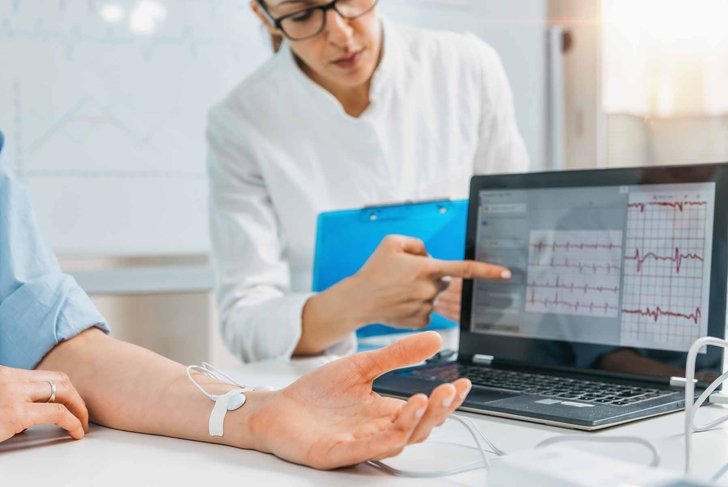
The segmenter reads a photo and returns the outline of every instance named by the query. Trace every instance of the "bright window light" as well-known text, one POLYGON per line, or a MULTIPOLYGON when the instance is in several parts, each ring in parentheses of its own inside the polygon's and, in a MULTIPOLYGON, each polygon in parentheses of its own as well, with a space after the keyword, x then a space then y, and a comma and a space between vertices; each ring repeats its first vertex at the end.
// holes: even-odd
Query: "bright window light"
POLYGON ((135 4, 131 11, 129 18, 129 25, 132 32, 139 34, 153 34, 157 29, 158 25, 166 20, 167 10, 160 2, 151 0, 142 0, 135 4))
POLYGON ((117 3, 106 3, 101 6, 99 10, 99 14, 102 19, 107 22, 112 23, 118 23, 122 21, 125 17, 126 13, 124 7, 117 3))
POLYGON ((728 0, 602 0, 603 46, 604 108, 607 113, 626 113, 649 116, 673 116, 703 114, 728 114, 728 38, 728 30, 725 26, 728 18, 728 0))

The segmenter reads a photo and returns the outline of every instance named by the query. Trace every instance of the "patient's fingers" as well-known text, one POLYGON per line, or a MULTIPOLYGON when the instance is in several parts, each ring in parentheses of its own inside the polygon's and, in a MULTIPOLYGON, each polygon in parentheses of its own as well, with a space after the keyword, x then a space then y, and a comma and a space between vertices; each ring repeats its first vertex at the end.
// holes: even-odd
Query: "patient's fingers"
POLYGON ((442 347, 442 338, 435 332, 423 332, 404 338, 382 349, 360 353, 347 358, 357 364, 357 368, 365 374, 366 380, 372 380, 391 370, 420 362, 433 355, 442 347))
POLYGON ((64 405, 69 412, 78 418, 83 427, 84 431, 88 431, 88 411, 84 402, 77 391, 66 377, 62 375, 58 375, 56 380, 47 381, 47 380, 24 383, 26 398, 29 402, 44 403, 49 400, 52 392, 50 381, 55 385, 55 397, 53 402, 64 405))
POLYGON ((456 408, 460 406, 470 389, 471 385, 469 380, 465 379, 459 379, 453 383, 443 384, 434 389, 430 396, 429 406, 413 434, 410 440, 411 443, 416 443, 424 441, 429 435, 434 427, 443 424, 447 418, 456 408))
POLYGON ((66 374, 61 372, 41 370, 26 370, 0 366, 0 394, 4 395, 7 402, 12 402, 17 404, 28 403, 43 403, 50 400, 55 386, 55 396, 52 402, 61 404, 81 422, 84 430, 88 431, 88 411, 84 402, 66 374))
POLYGON ((46 424, 54 424, 64 429, 75 439, 82 439, 85 433, 83 426, 80 420, 69 411, 64 405, 51 403, 46 404, 42 403, 30 403, 24 410, 21 417, 16 420, 19 427, 19 432, 35 425, 46 424))
POLYGON ((357 464, 368 460, 384 458, 398 454, 408 443, 412 434, 425 411, 428 403, 427 397, 422 394, 417 394, 409 399, 402 407, 397 418, 393 422, 390 428, 361 439, 336 444, 321 462, 314 462, 313 466, 319 468, 334 468, 357 464))

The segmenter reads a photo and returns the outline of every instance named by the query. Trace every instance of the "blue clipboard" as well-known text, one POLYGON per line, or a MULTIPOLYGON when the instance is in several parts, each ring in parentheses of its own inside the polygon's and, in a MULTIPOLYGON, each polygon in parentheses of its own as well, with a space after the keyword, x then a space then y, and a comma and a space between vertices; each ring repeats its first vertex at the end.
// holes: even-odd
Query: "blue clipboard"
MULTIPOLYGON (((345 278, 355 274, 367 260, 385 236, 395 234, 410 236, 423 240, 428 251, 435 258, 449 260, 462 260, 464 256, 468 200, 441 200, 389 205, 320 213, 318 217, 312 291, 317 292, 323 291, 345 278)), ((399 333, 404 330, 378 324, 370 324, 356 331, 359 337, 399 333)), ((458 324, 438 314, 433 314, 427 329, 455 328, 458 324)))

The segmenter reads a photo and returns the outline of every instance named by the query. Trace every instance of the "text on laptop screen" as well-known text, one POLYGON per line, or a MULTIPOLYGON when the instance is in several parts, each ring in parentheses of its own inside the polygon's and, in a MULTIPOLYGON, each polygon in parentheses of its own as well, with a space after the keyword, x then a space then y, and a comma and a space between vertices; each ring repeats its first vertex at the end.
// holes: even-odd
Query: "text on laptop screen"
POLYGON ((502 190, 481 190, 479 195, 475 259, 508 266, 514 276, 509 282, 475 281, 473 291, 471 331, 478 333, 685 352, 696 338, 707 335, 715 192, 715 182, 684 184, 502 190))

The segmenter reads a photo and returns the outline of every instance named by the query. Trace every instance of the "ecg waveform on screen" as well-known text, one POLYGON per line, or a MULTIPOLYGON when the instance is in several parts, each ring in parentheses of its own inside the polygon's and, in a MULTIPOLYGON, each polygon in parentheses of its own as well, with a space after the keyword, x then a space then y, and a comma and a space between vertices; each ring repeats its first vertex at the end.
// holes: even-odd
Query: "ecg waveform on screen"
POLYGON ((584 273, 585 270, 595 274, 599 273, 616 274, 620 274, 621 266, 617 264, 609 263, 571 262, 566 258, 558 262, 556 259, 551 259, 545 263, 533 264, 543 267, 550 267, 556 269, 569 269, 578 270, 579 273, 584 273))
POLYGON ((622 232, 614 230, 532 230, 529 239, 529 254, 528 277, 526 285, 526 311, 537 313, 551 313, 587 316, 616 317, 618 313, 622 256, 622 232))
POLYGON ((648 317, 656 323, 660 320, 661 317, 670 317, 681 318, 692 322, 697 325, 700 321, 702 315, 700 307, 697 307, 693 313, 683 313, 667 310, 663 310, 659 305, 653 308, 647 307, 644 309, 623 309, 621 313, 636 315, 643 317, 648 317))
POLYGON ((679 274, 683 264, 683 260, 694 260, 703 262, 703 258, 696 253, 682 253, 679 247, 675 247, 673 255, 659 255, 654 252, 649 252, 643 253, 638 247, 632 255, 625 255, 625 260, 632 260, 636 261, 636 272, 641 272, 643 267, 648 260, 661 261, 670 261, 674 263, 674 271, 679 274))
POLYGON ((707 201, 651 201, 649 202, 628 203, 628 209, 636 208, 640 210, 640 213, 644 213, 647 208, 652 207, 656 207, 671 208, 678 211, 683 212, 686 207, 698 207, 707 205, 707 201))
POLYGON ((583 291, 584 295, 592 291, 600 293, 619 293, 619 286, 611 286, 591 285, 587 283, 562 282, 561 277, 557 276, 553 282, 540 282, 532 281, 528 283, 528 287, 536 289, 558 289, 567 290, 571 292, 578 291, 583 291))
POLYGON ((548 243, 541 241, 530 245, 531 247, 540 252, 544 251, 545 249, 549 249, 553 251, 560 249, 567 251, 572 250, 581 250, 588 249, 592 250, 605 249, 610 250, 617 249, 621 249, 621 244, 609 243, 606 244, 600 243, 560 242, 554 242, 548 243))
POLYGON ((571 310, 575 313, 582 311, 589 311, 590 313, 601 312, 607 314, 618 310, 618 307, 613 305, 606 301, 599 303, 574 300, 563 300, 557 292, 552 298, 546 297, 538 298, 535 292, 531 292, 529 297, 526 304, 543 306, 545 309, 555 311, 565 307, 571 310))
POLYGON ((621 323, 622 343, 629 346, 666 348, 684 351, 693 341, 707 332, 707 321, 704 312, 708 305, 708 295, 705 278, 710 260, 711 235, 708 231, 712 218, 711 207, 715 192, 703 188, 692 191, 684 190, 675 195, 670 189, 657 192, 644 192, 631 194, 627 214, 627 231, 625 240, 623 298, 621 305, 621 323))

